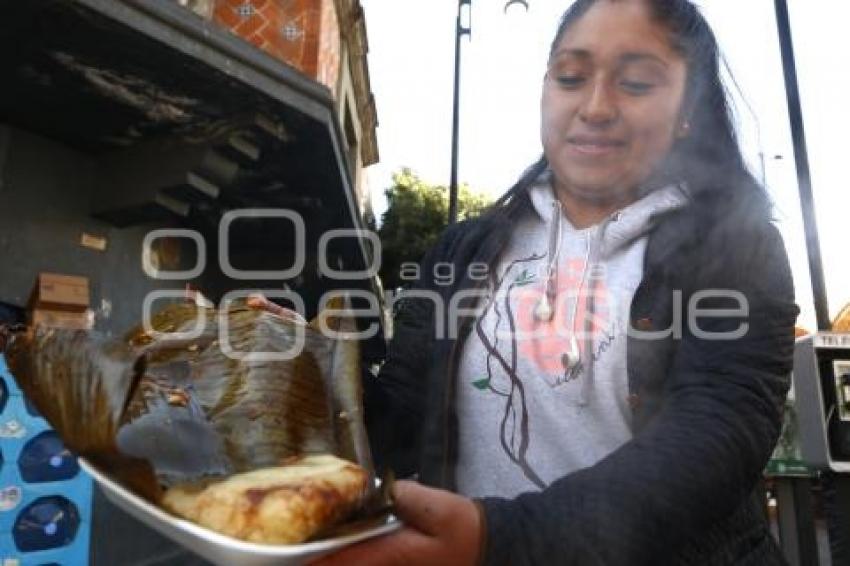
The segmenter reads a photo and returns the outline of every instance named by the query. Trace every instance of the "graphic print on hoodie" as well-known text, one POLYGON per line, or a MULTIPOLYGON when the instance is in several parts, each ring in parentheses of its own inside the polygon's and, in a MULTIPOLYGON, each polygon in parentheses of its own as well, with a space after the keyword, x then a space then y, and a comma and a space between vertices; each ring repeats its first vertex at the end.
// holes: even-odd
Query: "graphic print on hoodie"
POLYGON ((671 185, 652 192, 593 227, 575 230, 560 210, 547 175, 529 189, 534 211, 516 225, 510 241, 491 276, 485 308, 463 346, 458 377, 459 458, 456 472, 459 493, 472 497, 493 496, 512 497, 526 491, 543 489, 554 480, 594 464, 631 439, 626 366, 626 336, 631 299, 642 278, 647 235, 659 217, 684 205, 688 200, 683 188, 671 185), (550 312, 540 311, 540 302, 547 302, 550 312))

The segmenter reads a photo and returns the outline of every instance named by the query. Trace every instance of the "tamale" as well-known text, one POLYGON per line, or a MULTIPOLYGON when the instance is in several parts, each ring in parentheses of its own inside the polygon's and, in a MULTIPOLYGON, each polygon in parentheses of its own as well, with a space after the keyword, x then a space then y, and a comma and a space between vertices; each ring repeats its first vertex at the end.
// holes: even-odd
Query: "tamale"
MULTIPOLYGON (((159 484, 172 484, 275 466, 290 457, 314 454, 332 454, 361 465, 372 476, 371 458, 363 424, 358 347, 354 340, 325 337, 316 326, 286 319, 236 303, 223 312, 187 303, 172 305, 152 317, 149 329, 137 327, 118 340, 108 340, 96 332, 44 329, 13 335, 7 354, 10 367, 23 390, 71 450, 92 460, 147 497, 159 496, 142 470, 149 462, 159 484), (302 336, 304 349, 291 360, 270 360, 251 356, 254 352, 281 353, 286 351, 302 336), (220 342, 223 336, 236 353, 228 356, 220 342), (186 337, 200 322, 204 322, 198 336, 186 337)), ((331 316, 329 325, 336 330, 354 329, 352 320, 331 316)))

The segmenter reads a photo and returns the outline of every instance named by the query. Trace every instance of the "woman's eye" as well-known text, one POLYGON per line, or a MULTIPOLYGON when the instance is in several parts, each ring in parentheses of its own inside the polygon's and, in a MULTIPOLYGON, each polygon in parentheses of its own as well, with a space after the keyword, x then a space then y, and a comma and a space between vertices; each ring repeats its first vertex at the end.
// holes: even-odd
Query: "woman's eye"
POLYGON ((649 82, 635 81, 621 81, 620 86, 628 93, 637 95, 649 93, 655 86, 655 84, 649 82))
POLYGON ((567 75, 557 76, 556 79, 557 83, 562 86, 570 88, 579 86, 583 81, 583 77, 579 76, 567 75))

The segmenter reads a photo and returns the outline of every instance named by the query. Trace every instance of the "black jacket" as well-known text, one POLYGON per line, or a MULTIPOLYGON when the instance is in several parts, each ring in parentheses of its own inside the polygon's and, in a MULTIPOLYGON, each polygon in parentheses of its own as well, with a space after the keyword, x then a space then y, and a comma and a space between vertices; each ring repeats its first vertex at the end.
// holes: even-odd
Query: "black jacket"
MULTIPOLYGON (((483 557, 486 564, 605 564, 609 565, 670 564, 784 564, 766 526, 762 505, 752 493, 777 439, 791 368, 794 323, 799 309, 794 305, 792 279, 781 238, 756 200, 742 195, 737 202, 713 207, 698 200, 663 218, 649 236, 643 277, 631 305, 632 327, 645 331, 669 329, 681 307, 682 336, 650 340, 629 337, 627 349, 628 384, 634 424, 634 438, 594 466, 566 475, 541 492, 524 494, 513 500, 490 498, 482 500, 486 521, 483 557), (736 340, 714 341, 696 337, 689 326, 688 305, 695 294, 705 289, 736 290, 746 297, 750 316, 699 318, 696 322, 702 331, 729 332, 747 323, 746 335, 736 340)), ((458 436, 455 397, 457 357, 472 320, 463 321, 458 339, 435 337, 435 302, 425 296, 401 301, 386 361, 377 379, 367 384, 366 413, 376 461, 401 473, 417 472, 425 484, 453 489, 458 436)), ((435 293, 446 301, 454 292, 477 285, 464 274, 472 262, 492 263, 509 239, 512 220, 529 209, 521 203, 506 211, 450 227, 422 264, 422 275, 415 290, 435 293), (435 263, 452 263, 458 277, 454 284, 440 287, 431 275, 435 263)), ((707 296, 694 306, 701 308, 737 308, 736 302, 707 296)))

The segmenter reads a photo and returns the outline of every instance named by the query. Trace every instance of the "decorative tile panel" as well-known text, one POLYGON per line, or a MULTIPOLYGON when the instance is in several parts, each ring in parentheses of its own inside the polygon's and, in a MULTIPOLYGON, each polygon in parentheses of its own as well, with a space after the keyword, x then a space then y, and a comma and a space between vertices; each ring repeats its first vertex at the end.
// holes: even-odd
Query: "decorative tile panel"
POLYGON ((319 55, 319 39, 322 0, 218 0, 215 7, 214 20, 257 47, 303 72, 312 78, 316 78, 319 55))

